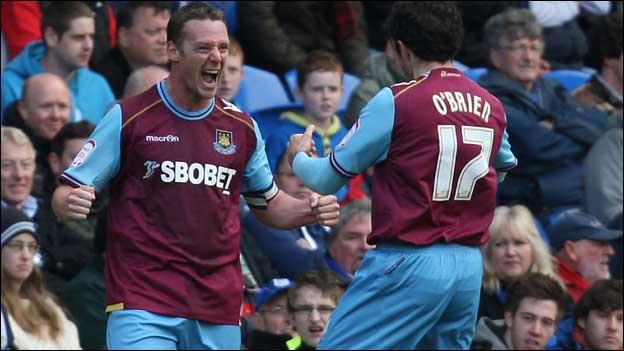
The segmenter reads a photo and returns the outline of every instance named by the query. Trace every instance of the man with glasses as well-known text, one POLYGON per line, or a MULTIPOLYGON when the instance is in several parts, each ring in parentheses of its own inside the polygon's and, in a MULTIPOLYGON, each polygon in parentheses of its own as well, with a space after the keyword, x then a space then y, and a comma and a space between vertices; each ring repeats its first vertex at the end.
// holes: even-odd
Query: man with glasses
POLYGON ((542 77, 542 55, 544 48, 542 29, 531 12, 525 9, 512 9, 491 17, 485 25, 485 40, 489 50, 489 58, 494 68, 479 80, 479 84, 496 96, 503 103, 508 123, 509 142, 514 148, 514 153, 518 158, 518 168, 509 174, 498 193, 500 204, 519 203, 526 205, 536 214, 563 206, 580 206, 583 202, 583 173, 582 162, 588 150, 598 138, 614 121, 609 121, 605 112, 582 106, 556 82, 542 77))
POLYGON ((327 270, 313 270, 305 273, 296 280, 295 286, 288 291, 288 308, 291 314, 295 330, 298 332, 299 336, 289 340, 286 344, 289 350, 315 349, 325 331, 327 325, 331 314, 335 308, 339 299, 344 291, 344 287, 333 273, 327 270))
POLYGON ((287 291, 295 285, 292 281, 286 278, 274 278, 265 284, 256 294, 254 300, 255 308, 256 312, 253 321, 253 329, 249 336, 249 342, 248 349, 254 350, 283 349, 286 342, 296 334, 293 330, 291 318, 287 305, 287 291))

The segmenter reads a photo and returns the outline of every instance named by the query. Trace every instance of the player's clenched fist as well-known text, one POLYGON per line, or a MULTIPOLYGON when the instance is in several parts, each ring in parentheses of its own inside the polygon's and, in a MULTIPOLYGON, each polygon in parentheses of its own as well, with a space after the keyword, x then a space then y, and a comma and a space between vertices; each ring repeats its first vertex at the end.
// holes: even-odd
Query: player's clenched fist
POLYGON ((92 204, 95 199, 95 191, 93 187, 83 185, 78 188, 72 188, 68 186, 62 185, 54 192, 53 207, 55 214, 62 219, 76 220, 79 219, 86 219, 90 211, 92 204))
POLYGON ((317 194, 313 194, 310 198, 310 206, 319 224, 327 226, 335 226, 338 222, 340 212, 339 211, 340 206, 339 205, 336 196, 330 195, 322 196, 317 194))

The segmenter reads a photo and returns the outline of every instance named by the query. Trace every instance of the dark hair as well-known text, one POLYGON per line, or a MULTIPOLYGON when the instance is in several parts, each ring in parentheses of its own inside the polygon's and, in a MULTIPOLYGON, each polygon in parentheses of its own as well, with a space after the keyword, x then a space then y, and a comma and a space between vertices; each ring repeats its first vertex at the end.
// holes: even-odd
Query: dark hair
POLYGON ((506 290, 507 298, 504 304, 504 311, 515 314, 523 299, 528 298, 534 298, 540 300, 550 300, 555 302, 558 309, 557 320, 560 320, 564 312, 565 306, 565 293, 561 285, 554 279, 546 275, 539 273, 528 273, 510 284, 506 290))
POLYGON ((364 199, 356 201, 350 203, 344 207, 341 207, 340 212, 339 221, 337 225, 333 227, 329 236, 327 240, 327 248, 337 239, 338 235, 345 225, 350 222, 353 218, 357 216, 366 215, 370 216, 372 212, 372 205, 370 199, 364 199))
POLYGON ((588 65, 596 69, 601 70, 603 63, 604 58, 614 59, 619 57, 623 52, 623 39, 622 35, 623 27, 623 16, 621 11, 616 11, 607 16, 599 16, 593 25, 588 36, 589 49, 587 59, 588 65))
POLYGON ((300 289, 306 286, 312 286, 320 290, 324 296, 329 296, 336 304, 346 288, 345 287, 336 274, 326 269, 321 269, 319 270, 310 270, 300 275, 295 281, 295 286, 288 290, 288 308, 290 312, 294 312, 294 308, 293 303, 300 289))
MULTIPOLYGON (((304 60, 297 65, 297 83, 300 88, 302 88, 309 74, 316 71, 322 71, 339 72, 341 76, 344 70, 342 64, 336 55, 328 51, 314 50, 307 55, 304 60)), ((340 80, 342 81, 342 75, 340 80)))
POLYGON ((604 279, 595 282, 583 295, 574 307, 574 315, 575 323, 579 319, 585 319, 591 310, 597 310, 605 312, 611 312, 617 310, 621 310, 623 307, 623 281, 620 279, 604 279))
POLYGON ((45 28, 51 27, 58 36, 60 40, 64 33, 69 30, 71 22, 75 19, 85 17, 95 18, 95 15, 91 9, 84 3, 80 1, 53 1, 43 9, 41 22, 42 34, 45 39, 45 28))
POLYGON ((484 28, 484 39, 488 49, 500 48, 500 41, 503 37, 510 41, 523 38, 536 39, 542 39, 542 28, 531 11, 527 9, 518 9, 512 8, 488 18, 484 28))
POLYGON ((386 26, 389 38, 395 41, 400 41, 408 47, 416 57, 426 61, 447 61, 453 59, 460 49, 464 33, 461 14, 455 3, 450 1, 422 2, 411 1, 407 2, 398 1, 393 6, 390 14, 387 19, 386 26))
POLYGON ((95 125, 87 121, 81 121, 79 122, 69 123, 63 126, 59 132, 55 135, 51 142, 50 147, 50 152, 55 154, 60 157, 61 157, 65 149, 65 142, 70 139, 85 139, 89 137, 95 128, 95 125))
POLYGON ((126 1, 119 9, 116 14, 117 24, 117 29, 122 28, 120 27, 128 28, 132 27, 134 23, 134 18, 135 14, 139 8, 153 8, 156 15, 157 14, 171 10, 171 3, 168 1, 126 1))
POLYGON ((177 10, 171 17, 167 26, 167 40, 172 42, 179 47, 184 37, 184 31, 183 33, 184 26, 188 21, 195 20, 204 20, 206 19, 214 21, 221 21, 225 23, 223 11, 219 10, 202 3, 198 2, 196 3, 192 3, 177 10))

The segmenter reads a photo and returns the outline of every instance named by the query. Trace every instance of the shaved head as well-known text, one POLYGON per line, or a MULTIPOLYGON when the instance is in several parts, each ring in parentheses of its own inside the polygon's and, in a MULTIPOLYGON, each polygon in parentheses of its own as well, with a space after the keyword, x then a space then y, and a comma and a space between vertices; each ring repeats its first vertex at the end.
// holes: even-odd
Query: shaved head
POLYGON ((71 93, 67 85, 63 79, 56 75, 48 73, 41 73, 33 76, 26 80, 22 92, 22 98, 18 105, 19 112, 27 126, 31 128, 36 135, 50 141, 62 127, 69 122, 71 111, 71 93))
POLYGON ((37 74, 30 77, 25 81, 22 92, 22 100, 26 102, 30 101, 34 98, 38 97, 41 92, 45 90, 53 89, 57 89, 65 93, 70 97, 70 93, 66 83, 62 78, 57 75, 49 73, 40 73, 42 74, 37 74))
POLYGON ((157 83, 169 76, 169 71, 163 67, 151 65, 134 70, 127 80, 122 98, 124 99, 133 96, 138 95, 157 83))

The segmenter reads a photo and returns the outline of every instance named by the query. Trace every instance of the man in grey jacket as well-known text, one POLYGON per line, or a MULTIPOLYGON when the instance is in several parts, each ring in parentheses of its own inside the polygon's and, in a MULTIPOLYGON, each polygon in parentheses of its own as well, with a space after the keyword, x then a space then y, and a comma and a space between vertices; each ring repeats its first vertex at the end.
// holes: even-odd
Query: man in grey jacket
POLYGON ((501 320, 491 320, 485 316, 479 320, 471 349, 518 350, 543 350, 549 339, 555 332, 557 323, 561 318, 564 312, 564 299, 565 293, 559 282, 545 275, 538 273, 530 273, 514 282, 507 288, 507 297, 504 307, 505 318, 501 320))

